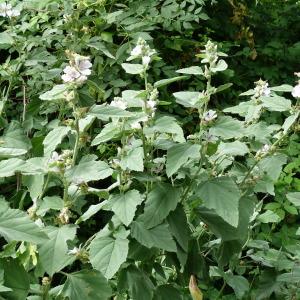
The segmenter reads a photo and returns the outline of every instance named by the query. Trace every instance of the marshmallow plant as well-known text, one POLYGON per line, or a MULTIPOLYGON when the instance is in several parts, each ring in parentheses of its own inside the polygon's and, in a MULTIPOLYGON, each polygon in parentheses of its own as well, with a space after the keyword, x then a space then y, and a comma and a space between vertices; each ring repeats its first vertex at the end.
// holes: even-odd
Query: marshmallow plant
MULTIPOLYGON (((229 82, 216 86, 216 77, 227 69, 226 56, 213 41, 208 41, 197 56, 199 64, 177 70, 178 76, 153 82, 150 72, 160 58, 148 41, 139 37, 128 51, 128 57, 122 65, 123 73, 137 82, 132 87, 91 106, 84 105, 85 94, 97 64, 92 65, 92 58, 70 51, 66 52, 68 61, 61 66, 50 89, 38 97, 42 103, 52 114, 47 126, 39 128, 39 133, 33 136, 33 144, 40 142, 41 147, 29 154, 31 131, 25 136, 13 123, 3 138, 0 148, 6 156, 1 162, 0 175, 23 177, 26 196, 27 214, 18 209, 11 209, 3 199, 0 209, 0 234, 7 240, 4 257, 8 256, 12 246, 16 249, 18 257, 22 258, 22 266, 15 264, 21 275, 27 278, 25 270, 29 272, 32 283, 25 294, 31 293, 30 298, 79 300, 110 299, 162 299, 179 296, 188 299, 189 294, 196 300, 206 297, 207 289, 201 292, 193 272, 193 259, 202 264, 208 257, 216 262, 209 270, 210 280, 222 279, 224 283, 219 292, 220 298, 226 285, 231 286, 238 300, 249 296, 250 283, 241 271, 238 261, 244 255, 250 256, 253 250, 252 232, 259 224, 276 221, 274 214, 267 210, 262 219, 259 212, 263 205, 262 195, 275 195, 274 185, 288 158, 280 149, 298 127, 299 111, 299 83, 294 87, 287 85, 272 87, 261 79, 254 83, 254 88, 242 94, 243 99, 237 106, 215 109, 213 101, 218 94, 232 86, 229 82), (167 92, 168 85, 184 79, 187 83, 193 75, 203 82, 205 89, 197 90, 194 85, 171 95, 172 107, 179 107, 183 113, 195 115, 193 129, 186 128, 181 119, 165 112, 166 103, 160 93, 161 89, 167 92), (11 131, 23 140, 13 148, 6 145, 13 140, 11 131), (283 117, 279 124, 272 124, 270 116, 275 112, 283 117), (190 278, 189 288, 186 278, 190 278)), ((9 260, 0 259, 0 292, 10 293, 6 277, 2 286, 1 267, 7 272, 9 260)))

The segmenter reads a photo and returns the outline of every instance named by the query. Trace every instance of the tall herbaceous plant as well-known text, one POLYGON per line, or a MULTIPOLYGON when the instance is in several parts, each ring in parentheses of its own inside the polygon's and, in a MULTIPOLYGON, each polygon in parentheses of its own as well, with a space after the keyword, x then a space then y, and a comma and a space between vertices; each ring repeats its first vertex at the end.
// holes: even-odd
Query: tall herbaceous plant
MULTIPOLYGON (((0 135, 0 230, 2 250, 0 254, 0 299, 68 299, 73 300, 120 299, 221 299, 223 292, 232 291, 234 299, 250 299, 258 290, 251 290, 256 277, 240 267, 243 258, 259 261, 252 251, 262 246, 253 235, 260 224, 276 223, 276 214, 269 210, 261 211, 265 198, 275 196, 274 186, 289 158, 281 148, 299 128, 300 73, 296 73, 296 86, 284 84, 272 87, 264 79, 258 79, 251 90, 244 92, 237 106, 215 109, 214 98, 223 99, 222 91, 235 87, 230 83, 216 84, 228 68, 226 57, 216 42, 206 39, 195 59, 198 64, 179 69, 176 76, 164 76, 160 69, 162 61, 159 51, 154 49, 151 36, 146 32, 124 36, 124 43, 114 48, 106 45, 112 38, 109 31, 97 32, 97 26, 103 28, 113 23, 118 14, 105 9, 114 7, 104 1, 31 1, 0 2, 0 50, 2 54, 0 72, 0 135), (194 115, 192 129, 182 122, 184 115, 194 115), (205 88, 199 89, 187 83, 195 78, 205 88), (94 21, 94 8, 102 19, 94 21), (154 74, 159 74, 163 77, 156 81, 154 74), (179 91, 184 80, 185 91, 179 91), (113 83, 103 84, 108 77, 113 83)), ((279 290, 286 285, 289 274, 300 272, 296 262, 280 270, 288 270, 277 278, 279 290)), ((299 192, 286 195, 297 208, 299 192)), ((118 6, 126 7, 126 0, 118 6)))

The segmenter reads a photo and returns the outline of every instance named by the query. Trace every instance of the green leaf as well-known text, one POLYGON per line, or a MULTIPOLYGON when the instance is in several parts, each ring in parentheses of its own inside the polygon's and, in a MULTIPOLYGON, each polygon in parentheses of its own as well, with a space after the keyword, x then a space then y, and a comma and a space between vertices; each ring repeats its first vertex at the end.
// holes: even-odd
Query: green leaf
POLYGON ((249 291, 250 287, 249 283, 245 277, 237 275, 230 274, 226 274, 225 276, 225 280, 228 285, 232 287, 234 291, 237 298, 238 299, 242 299, 248 291, 249 291))
POLYGON ((295 122, 299 116, 300 112, 298 110, 297 112, 291 115, 287 118, 285 120, 283 126, 282 124, 283 133, 286 134, 289 130, 291 127, 295 122))
POLYGON ((37 208, 36 214, 40 216, 44 216, 46 212, 47 212, 51 209, 60 211, 64 206, 64 204, 63 199, 57 196, 47 196, 42 199, 40 204, 38 206, 38 210, 37 208))
POLYGON ((20 167, 25 163, 23 160, 16 158, 10 158, 12 159, 4 160, 0 161, 0 178, 7 177, 9 177, 15 175, 15 172, 19 170, 20 167))
POLYGON ((75 224, 80 224, 80 223, 85 221, 92 217, 94 215, 99 211, 100 211, 103 206, 107 204, 107 203, 108 202, 104 201, 100 203, 95 205, 91 205, 86 212, 81 215, 77 220, 75 224))
POLYGON ((88 47, 91 47, 96 49, 100 51, 108 57, 114 59, 115 59, 115 56, 111 54, 107 48, 106 47, 104 43, 97 41, 99 42, 92 42, 87 44, 88 47))
POLYGON ((130 117, 134 115, 132 113, 125 110, 123 110, 119 108, 103 104, 104 105, 97 105, 93 106, 89 112, 89 114, 94 116, 101 120, 106 121, 107 121, 111 118, 117 118, 130 117))
POLYGON ((44 270, 52 277, 54 273, 59 271, 74 260, 73 256, 67 254, 68 249, 67 242, 69 240, 74 240, 76 233, 76 226, 72 225, 65 225, 60 227, 54 227, 50 226, 46 227, 46 231, 50 239, 50 240, 42 244, 39 248, 39 255, 41 264, 44 270))
POLYGON ((216 93, 218 93, 225 90, 229 88, 234 84, 230 83, 226 83, 226 84, 218 86, 216 90, 216 93))
POLYGON ((168 133, 173 135, 173 140, 181 143, 185 142, 184 134, 182 129, 178 124, 175 118, 173 117, 168 116, 164 116, 157 119, 156 119, 153 126, 144 128, 145 135, 146 134, 151 134, 154 132, 164 133, 168 133))
POLYGON ((263 106, 267 108, 270 111, 276 111, 280 112, 285 111, 289 111, 291 108, 291 101, 283 97, 278 96, 274 96, 272 97, 262 97, 260 98, 262 101, 263 106))
POLYGON ((65 84, 61 84, 59 85, 55 85, 51 90, 44 93, 39 96, 40 99, 45 101, 49 101, 60 100, 65 99, 65 93, 68 89, 68 86, 65 84))
POLYGON ((154 83, 154 88, 157 88, 165 86, 171 83, 186 79, 188 77, 186 76, 179 76, 175 77, 166 79, 160 80, 154 83))
POLYGON ((240 191, 235 183, 231 178, 225 177, 218 177, 209 180, 201 184, 197 189, 196 194, 200 197, 203 202, 204 207, 209 209, 213 209, 221 218, 229 224, 234 227, 238 227, 239 215, 239 200, 241 196, 240 191))
POLYGON ((129 265, 126 269, 123 269, 119 277, 118 287, 122 291, 129 290, 129 293, 132 300, 152 300, 153 298, 154 285, 147 275, 140 269, 133 265, 129 265))
POLYGON ((222 59, 218 61, 216 66, 212 68, 211 67, 212 72, 220 72, 225 71, 228 67, 227 63, 223 60, 222 59))
POLYGON ((223 155, 238 156, 243 156, 249 152, 249 150, 246 144, 239 141, 235 141, 230 143, 225 143, 221 142, 218 147, 217 152, 218 157, 225 156, 223 155))
POLYGON ((119 269, 121 265, 125 262, 128 254, 128 248, 129 243, 128 239, 123 238, 101 237, 93 240, 90 245, 90 261, 93 267, 98 270, 108 279, 112 278, 119 269))
POLYGON ((185 143, 181 144, 178 144, 168 149, 167 153, 166 170, 167 176, 170 177, 179 170, 181 166, 182 166, 190 159, 199 159, 200 157, 200 145, 185 143))
POLYGON ((138 221, 142 222, 146 228, 150 228, 155 226, 159 224, 168 216, 171 211, 175 210, 177 205, 180 200, 181 194, 181 189, 175 188, 168 184, 164 183, 165 184, 157 184, 148 195, 145 204, 144 213, 138 217, 138 221))
POLYGON ((92 142, 92 146, 98 145, 102 143, 104 143, 113 139, 118 136, 121 131, 119 124, 113 123, 110 123, 106 124, 100 133, 96 136, 92 142))
POLYGON ((120 162, 120 165, 123 170, 125 170, 129 169, 129 170, 142 172, 144 169, 144 152, 143 147, 136 147, 138 148, 131 149, 123 156, 120 162))
POLYGON ((23 181, 24 186, 26 186, 29 192, 32 199, 36 199, 42 194, 44 185, 44 175, 40 174, 36 174, 38 175, 27 175, 29 176, 24 175, 22 178, 22 183, 23 181))
POLYGON ((250 101, 244 102, 242 102, 235 106, 231 107, 230 107, 223 109, 223 112, 225 112, 233 114, 237 114, 244 117, 246 116, 250 108, 258 106, 255 102, 256 101, 250 100, 250 101))
POLYGON ((170 284, 164 284, 166 285, 161 285, 156 288, 153 300, 171 300, 169 299, 176 300, 181 300, 183 299, 181 294, 180 290, 179 290, 170 284))
POLYGON ((31 220, 30 220, 28 215, 24 212, 17 209, 9 209, 0 213, 0 234, 8 241, 26 241, 38 244, 46 242, 48 239, 47 235, 31 220))
POLYGON ((274 87, 269 88, 273 91, 278 92, 292 92, 293 88, 293 86, 286 84, 282 84, 282 85, 274 87))
POLYGON ((87 115, 86 117, 79 120, 79 129, 80 133, 82 133, 87 132, 89 128, 90 128, 96 118, 96 117, 91 115, 87 115))
POLYGON ((204 74, 202 68, 198 66, 191 66, 191 67, 180 69, 175 72, 179 73, 193 75, 202 75, 204 74))
POLYGON ((238 227, 234 227, 229 224, 222 219, 218 214, 216 214, 214 210, 210 210, 201 205, 197 211, 201 219, 207 224, 210 229, 217 237, 222 238, 222 241, 233 241, 242 246, 245 242, 247 238, 248 233, 249 221, 253 214, 254 210, 254 201, 250 198, 240 198, 239 205, 239 220, 238 227))
POLYGON ((289 273, 284 273, 277 276, 276 281, 279 282, 294 283, 298 284, 300 281, 300 267, 296 268, 289 273))
POLYGON ((1 290, 1 294, 5 300, 22 300, 26 299, 29 291, 30 285, 29 277, 27 272, 24 268, 18 261, 17 259, 5 258, 7 259, 0 259, 0 270, 4 270, 4 284, 6 288, 9 288, 13 291, 3 292, 1 290))
POLYGON ((198 92, 184 91, 180 92, 173 93, 173 94, 176 99, 176 102, 184 106, 185 107, 195 108, 199 106, 200 100, 202 96, 202 94, 198 92))
POLYGON ((29 138, 25 135, 19 124, 15 122, 11 122, 9 127, 7 131, 5 132, 4 136, 0 137, 0 158, 7 158, 14 157, 26 154, 31 147, 31 143, 29 138))
POLYGON ((176 209, 170 213, 168 217, 167 216, 167 221, 169 225, 169 228, 171 233, 184 251, 188 252, 188 242, 190 237, 190 233, 187 221, 186 215, 181 205, 178 205, 176 209))
POLYGON ((49 132, 46 136, 43 142, 44 148, 44 155, 46 156, 50 156, 51 154, 62 141, 65 136, 70 132, 71 128, 66 126, 58 126, 49 132))
POLYGON ((253 89, 251 89, 247 91, 240 94, 239 96, 251 96, 255 94, 255 90, 253 89))
POLYGON ((217 120, 213 127, 210 129, 210 133, 213 135, 222 137, 224 139, 238 138, 244 136, 245 132, 245 130, 243 122, 239 121, 228 116, 222 116, 217 119, 217 120))
POLYGON ((147 229, 144 224, 140 222, 134 221, 131 227, 131 235, 141 244, 149 248, 155 247, 161 249, 172 252, 177 252, 176 244, 172 238, 167 224, 162 224, 157 226, 150 229, 147 229))
POLYGON ((277 214, 270 210, 268 210, 264 213, 260 214, 257 218, 257 220, 263 223, 277 223, 281 221, 281 219, 277 214))
POLYGON ((123 63, 122 65, 121 63, 122 68, 127 72, 125 73, 132 74, 141 74, 144 70, 144 66, 141 64, 135 64, 123 63))
POLYGON ((97 161, 95 160, 96 156, 92 155, 87 155, 82 158, 78 165, 75 166, 67 170, 65 174, 66 179, 70 182, 79 182, 84 181, 82 182, 96 181, 107 178, 107 177, 111 176, 113 172, 111 168, 110 168, 108 164, 102 161, 97 161))
POLYGON ((113 195, 110 200, 111 203, 112 201, 112 210, 122 222, 123 224, 127 226, 133 221, 138 204, 139 205, 142 203, 143 199, 139 192, 136 190, 131 190, 123 194, 113 195))
POLYGON ((7 32, 1 32, 0 35, 0 49, 6 49, 10 47, 14 42, 14 40, 12 36, 7 32))
POLYGON ((271 156, 264 157, 264 158, 260 160, 257 166, 258 166, 261 171, 265 174, 266 174, 275 182, 279 177, 282 170, 282 166, 287 163, 287 156, 284 154, 280 153, 276 153, 271 156))
POLYGON ((279 129, 276 125, 270 126, 264 122, 259 122, 249 125, 246 129, 245 135, 246 135, 249 137, 254 137, 256 141, 258 141, 264 144, 268 144, 270 143, 270 139, 272 135, 273 132, 279 129))
POLYGON ((95 270, 83 270, 78 272, 72 273, 67 275, 67 279, 59 295, 64 297, 68 297, 69 300, 96 300, 94 299, 101 300, 108 300, 112 296, 112 292, 110 287, 106 280, 101 273, 95 270))
POLYGON ((297 207, 300 207, 300 192, 290 192, 289 194, 288 192, 286 196, 287 198, 291 203, 297 207))

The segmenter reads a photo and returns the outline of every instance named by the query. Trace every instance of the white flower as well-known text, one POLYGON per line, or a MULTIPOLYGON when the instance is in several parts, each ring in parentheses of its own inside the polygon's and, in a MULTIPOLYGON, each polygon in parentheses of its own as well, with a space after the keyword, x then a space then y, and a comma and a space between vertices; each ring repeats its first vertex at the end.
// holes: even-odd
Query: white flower
POLYGON ((84 83, 87 79, 87 75, 88 77, 91 73, 91 70, 92 64, 90 61, 89 57, 83 56, 76 54, 76 53, 72 55, 72 59, 67 67, 65 67, 63 71, 65 73, 61 76, 62 80, 66 83, 70 83, 74 82, 80 84, 84 83))
POLYGON ((296 98, 300 98, 300 83, 294 87, 292 91, 292 96, 296 98))
POLYGON ((81 75, 79 71, 77 71, 75 67, 67 66, 63 69, 64 73, 62 76, 63 81, 67 83, 68 82, 72 82, 79 78, 81 75))
POLYGON ((255 86, 256 84, 254 91, 255 89, 255 97, 258 98, 262 96, 266 96, 266 97, 270 96, 271 92, 270 88, 268 87, 269 85, 267 81, 264 81, 260 79, 256 83, 255 81, 255 86))
POLYGON ((138 45, 134 47, 130 54, 131 56, 138 57, 142 55, 142 49, 143 51, 142 45, 138 45))
POLYGON ((271 148, 270 145, 266 144, 262 147, 261 151, 264 153, 265 153, 269 152, 271 148))
POLYGON ((260 157, 259 156, 267 154, 271 149, 271 146, 267 144, 266 144, 257 152, 256 157, 260 157))
POLYGON ((74 247, 74 248, 68 251, 67 254, 72 255, 78 255, 80 251, 80 249, 76 247, 74 247))
POLYGON ((113 101, 111 101, 110 106, 116 107, 122 109, 122 110, 126 110, 127 106, 127 104, 123 99, 119 97, 115 97, 113 101))
POLYGON ((203 139, 208 142, 210 143, 214 143, 219 140, 218 139, 215 135, 214 135, 209 132, 205 132, 203 136, 203 139))
POLYGON ((7 16, 10 17, 16 17, 20 15, 20 11, 17 9, 14 9, 7 11, 7 16))
POLYGON ((262 89, 262 95, 264 96, 268 96, 266 97, 270 96, 271 92, 270 88, 268 88, 268 83, 265 83, 265 84, 262 89))
POLYGON ((142 59, 142 63, 144 66, 148 66, 149 62, 150 64, 151 58, 150 56, 143 56, 142 59))
POLYGON ((0 16, 5 17, 10 17, 8 18, 16 17, 20 15, 20 10, 14 8, 13 9, 11 4, 4 2, 5 3, 0 3, 0 16))
POLYGON ((130 57, 126 60, 129 61, 130 61, 137 58, 142 58, 142 63, 144 66, 148 66, 151 60, 151 56, 155 54, 157 52, 153 49, 151 49, 145 40, 141 38, 139 38, 136 45, 132 50, 130 53, 130 57))
POLYGON ((156 108, 156 103, 157 105, 156 101, 152 100, 148 100, 150 101, 147 101, 147 108, 149 108, 153 110, 157 109, 156 108))
POLYGON ((217 118, 217 114, 216 111, 212 110, 210 110, 206 112, 203 117, 204 119, 204 121, 209 122, 217 118))
POLYGON ((81 74, 86 75, 87 75, 87 76, 91 74, 91 70, 89 69, 93 66, 92 65, 88 58, 86 57, 82 58, 84 59, 78 61, 77 66, 78 69, 81 74))

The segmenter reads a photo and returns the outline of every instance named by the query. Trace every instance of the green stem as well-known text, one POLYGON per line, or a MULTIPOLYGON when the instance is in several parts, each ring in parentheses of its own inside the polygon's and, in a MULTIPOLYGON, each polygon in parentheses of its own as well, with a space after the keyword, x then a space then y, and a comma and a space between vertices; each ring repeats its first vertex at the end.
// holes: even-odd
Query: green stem
POLYGON ((23 108, 22 119, 22 123, 24 124, 26 117, 26 87, 24 81, 23 83, 22 89, 23 91, 23 108))
POLYGON ((74 166, 76 163, 76 161, 79 149, 80 134, 79 123, 78 117, 76 117, 75 120, 76 139, 75 142, 74 150, 72 162, 72 166, 74 166))
POLYGON ((243 180, 240 185, 243 186, 248 178, 251 174, 254 169, 257 165, 259 161, 258 159, 256 162, 255 160, 255 162, 248 171, 244 178, 243 179, 243 180))
POLYGON ((215 300, 221 299, 219 298, 221 297, 226 286, 226 283, 224 279, 223 284, 219 293, 216 299, 215 300))
POLYGON ((64 188, 64 192, 63 197, 64 205, 67 206, 68 204, 68 191, 69 185, 65 178, 63 177, 62 179, 64 188))

